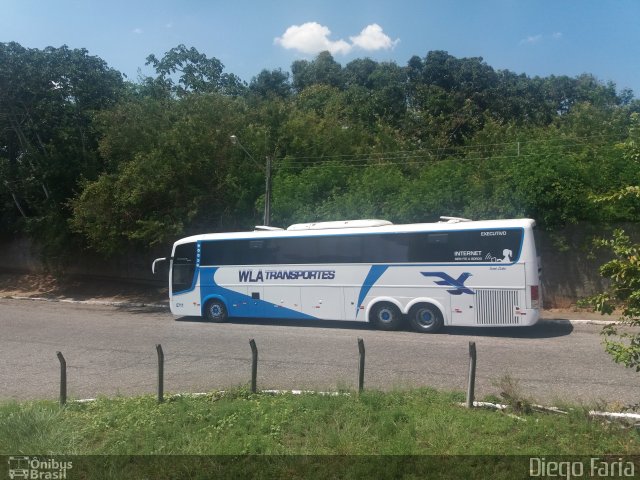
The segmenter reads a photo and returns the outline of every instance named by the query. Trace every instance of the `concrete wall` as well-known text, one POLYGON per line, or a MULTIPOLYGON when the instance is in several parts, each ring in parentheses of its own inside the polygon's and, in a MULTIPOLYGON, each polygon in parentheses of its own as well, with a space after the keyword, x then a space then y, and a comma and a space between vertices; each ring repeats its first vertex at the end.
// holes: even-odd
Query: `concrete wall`
MULTIPOLYGON (((602 253, 594 258, 590 252, 591 239, 602 231, 589 226, 580 225, 570 227, 554 233, 539 231, 538 244, 539 254, 542 260, 542 279, 544 304, 546 308, 564 308, 574 304, 580 299, 602 290, 604 284, 598 273, 598 268, 607 258, 602 253)), ((167 284, 167 271, 163 267, 155 277, 151 274, 151 264, 154 258, 170 255, 170 246, 164 246, 151 252, 141 253, 128 252, 114 259, 106 260, 88 252, 79 252, 64 273, 71 275, 109 278, 132 283, 143 283, 156 286, 167 284)), ((42 272, 44 268, 30 241, 24 237, 0 243, 0 270, 8 270, 24 272, 42 272)), ((640 234, 640 228, 634 225, 626 225, 625 229, 636 234, 640 234)))
POLYGON ((598 272, 599 266, 609 259, 604 252, 592 252, 592 241, 597 232, 587 226, 573 226, 558 232, 540 232, 537 241, 538 254, 542 257, 542 291, 544 306, 548 308, 565 308, 575 304, 579 300, 599 292, 606 286, 598 272))

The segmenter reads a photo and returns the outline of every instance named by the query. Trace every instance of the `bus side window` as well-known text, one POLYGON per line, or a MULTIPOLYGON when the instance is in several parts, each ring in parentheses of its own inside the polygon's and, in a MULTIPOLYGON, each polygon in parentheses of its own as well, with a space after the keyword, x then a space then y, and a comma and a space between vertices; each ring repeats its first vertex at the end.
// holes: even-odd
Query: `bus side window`
POLYGON ((448 251, 449 233, 428 233, 420 232, 408 236, 409 245, 407 261, 415 263, 430 262, 446 262, 450 261, 451 253, 448 251))
POLYGON ((269 256, 268 247, 268 241, 262 240, 250 240, 246 242, 241 242, 242 248, 235 253, 242 259, 236 263, 251 265, 252 264, 261 265, 269 263, 268 256, 269 256))
POLYGON ((428 234, 427 241, 428 244, 446 244, 448 241, 448 234, 446 233, 436 233, 432 234, 428 234))

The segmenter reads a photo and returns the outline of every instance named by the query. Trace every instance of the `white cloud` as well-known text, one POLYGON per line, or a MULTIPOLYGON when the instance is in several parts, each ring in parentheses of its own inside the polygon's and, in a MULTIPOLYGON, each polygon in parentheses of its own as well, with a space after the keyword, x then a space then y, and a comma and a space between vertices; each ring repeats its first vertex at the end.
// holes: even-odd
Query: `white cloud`
POLYGON ((136 28, 131 31, 135 34, 142 34, 143 32, 144 31, 140 28, 136 28))
POLYGON ((393 40, 387 35, 383 31, 382 27, 377 24, 371 24, 363 29, 358 36, 350 37, 350 39, 353 45, 368 51, 383 50, 393 49, 398 43, 400 39, 393 40))
POLYGON ((349 53, 352 47, 348 43, 343 40, 332 41, 328 38, 331 33, 328 27, 323 26, 316 22, 307 22, 300 26, 296 25, 290 26, 281 37, 278 37, 273 41, 287 49, 297 50, 303 53, 310 54, 315 54, 326 50, 333 54, 341 53, 344 54, 349 53))
POLYGON ((531 45, 536 44, 541 42, 543 38, 543 34, 539 34, 535 35, 529 36, 524 39, 520 41, 520 44, 527 44, 531 45))
POLYGON ((359 35, 350 37, 351 44, 343 39, 335 40, 330 39, 331 32, 329 28, 316 22, 308 22, 301 25, 293 25, 286 29, 283 35, 274 39, 274 43, 287 49, 296 50, 305 54, 316 54, 326 50, 333 54, 348 54, 355 48, 371 51, 394 48, 400 39, 393 40, 383 32, 383 28, 376 24, 369 25, 362 30, 359 35))
POLYGON ((549 40, 550 39, 556 41, 563 39, 563 34, 560 32, 556 32, 549 35, 538 34, 529 36, 523 39, 518 43, 521 45, 535 45, 549 40))

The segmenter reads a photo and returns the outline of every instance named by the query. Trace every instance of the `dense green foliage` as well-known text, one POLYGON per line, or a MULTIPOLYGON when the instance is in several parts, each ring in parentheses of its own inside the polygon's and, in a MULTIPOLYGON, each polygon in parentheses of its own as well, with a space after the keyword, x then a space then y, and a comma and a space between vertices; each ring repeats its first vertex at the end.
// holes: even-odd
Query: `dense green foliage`
MULTIPOLYGON (((131 246, 148 247, 189 233, 247 228, 261 222, 264 200, 265 156, 273 158, 272 224, 281 225, 312 220, 381 217, 397 222, 431 221, 444 214, 480 218, 529 216, 547 228, 585 220, 595 222, 610 218, 611 209, 593 206, 588 196, 640 184, 637 159, 628 158, 615 146, 628 140, 640 103, 630 91, 617 92, 614 84, 604 84, 591 76, 531 78, 508 71, 496 71, 480 58, 456 58, 439 50, 411 58, 406 66, 360 58, 342 66, 326 51, 311 61, 294 61, 290 72, 265 70, 247 84, 225 70, 221 62, 180 44, 160 58, 150 54, 147 60, 157 74, 130 84, 100 59, 67 47, 33 50, 9 43, 0 44, 0 233, 29 232, 52 252, 62 253, 80 242, 106 254, 131 246), (230 135, 236 135, 243 148, 231 144, 230 135)), ((631 220, 622 212, 615 212, 615 220, 631 220)))
MULTIPOLYGON (((605 350, 612 356, 614 361, 640 372, 640 308, 640 243, 635 242, 623 230, 617 229, 609 239, 598 239, 597 244, 610 252, 612 258, 600 267, 600 273, 607 281, 607 289, 585 301, 602 314, 613 314, 617 309, 620 313, 619 321, 603 327, 605 350)), ((605 195, 595 196, 592 200, 598 204, 603 204, 609 207, 612 216, 616 214, 628 219, 637 220, 640 216, 640 186, 632 185, 605 195)), ((636 124, 632 129, 630 139, 619 146, 623 158, 638 168, 640 167, 640 117, 635 113, 632 118, 636 124)))
POLYGON ((67 220, 71 214, 66 202, 73 196, 81 178, 96 179, 104 169, 103 160, 98 152, 98 136, 93 119, 95 113, 113 107, 122 96, 125 86, 120 73, 110 68, 101 59, 88 55, 87 50, 71 50, 67 48, 26 49, 15 43, 0 44, 0 180, 0 233, 26 230, 55 252, 65 249, 68 232, 67 220))

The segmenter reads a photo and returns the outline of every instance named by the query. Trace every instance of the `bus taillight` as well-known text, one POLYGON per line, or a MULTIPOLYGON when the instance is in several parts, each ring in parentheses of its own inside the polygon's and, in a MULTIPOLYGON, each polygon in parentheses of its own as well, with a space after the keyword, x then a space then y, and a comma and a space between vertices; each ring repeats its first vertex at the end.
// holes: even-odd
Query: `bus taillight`
POLYGON ((532 285, 530 286, 531 306, 533 308, 539 308, 539 303, 540 299, 539 292, 539 286, 537 285, 532 285))

